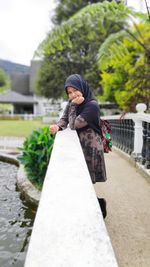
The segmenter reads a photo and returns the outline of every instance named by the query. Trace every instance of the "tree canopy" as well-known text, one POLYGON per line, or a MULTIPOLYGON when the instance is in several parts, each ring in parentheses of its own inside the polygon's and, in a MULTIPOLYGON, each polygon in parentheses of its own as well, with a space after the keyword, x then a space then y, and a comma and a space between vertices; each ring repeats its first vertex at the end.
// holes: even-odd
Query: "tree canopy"
MULTIPOLYGON (((100 0, 90 0, 92 1, 86 0, 78 0, 74 1, 70 0, 59 0, 55 10, 55 14, 52 19, 53 23, 57 25, 58 25, 67 20, 78 11, 84 7, 91 4, 100 2, 104 2, 104 0, 98 1, 100 0)), ((110 2, 112 0, 108 1, 110 2)))
POLYGON ((138 102, 145 102, 149 107, 150 97, 150 41, 150 34, 149 32, 150 24, 141 23, 132 28, 129 35, 129 31, 122 31, 118 33, 112 35, 104 42, 99 51, 98 56, 98 62, 100 71, 102 72, 101 77, 102 78, 101 83, 103 87, 104 93, 102 99, 106 101, 110 100, 117 103, 121 108, 127 111, 135 111, 135 107, 138 102))
POLYGON ((110 34, 120 31, 120 27, 125 23, 129 14, 133 13, 133 11, 122 4, 117 4, 113 1, 112 3, 107 2, 92 4, 87 6, 78 12, 68 20, 55 28, 49 33, 47 37, 39 46, 35 54, 44 58, 42 63, 38 81, 38 92, 48 97, 58 98, 63 95, 63 91, 64 82, 67 76, 72 73, 79 73, 84 76, 96 93, 100 91, 99 78, 99 72, 97 64, 97 57, 98 49, 110 34))
POLYGON ((3 69, 0 69, 0 93, 4 91, 10 87, 10 79, 9 78, 3 69))

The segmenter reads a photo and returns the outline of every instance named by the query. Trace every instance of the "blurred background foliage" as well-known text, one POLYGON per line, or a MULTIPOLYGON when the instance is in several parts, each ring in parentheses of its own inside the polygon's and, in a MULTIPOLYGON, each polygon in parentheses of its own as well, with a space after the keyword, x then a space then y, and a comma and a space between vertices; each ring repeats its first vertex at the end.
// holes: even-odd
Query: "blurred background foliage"
POLYGON ((10 78, 9 77, 4 70, 0 68, 0 93, 4 92, 5 90, 10 89, 11 81, 10 83, 10 78))
POLYGON ((60 97, 65 97, 64 86, 64 82, 68 75, 75 73, 79 73, 87 80, 97 97, 101 101, 107 101, 115 103, 122 109, 126 111, 135 111, 135 105, 139 102, 144 102, 149 106, 150 68, 150 41, 150 33, 149 29, 150 25, 149 18, 146 14, 138 13, 124 5, 121 1, 77 1, 73 3, 69 0, 59 0, 55 10, 53 19, 54 25, 52 31, 51 29, 46 38, 39 46, 35 54, 42 59, 42 62, 37 81, 37 92, 38 94, 57 99, 60 97))

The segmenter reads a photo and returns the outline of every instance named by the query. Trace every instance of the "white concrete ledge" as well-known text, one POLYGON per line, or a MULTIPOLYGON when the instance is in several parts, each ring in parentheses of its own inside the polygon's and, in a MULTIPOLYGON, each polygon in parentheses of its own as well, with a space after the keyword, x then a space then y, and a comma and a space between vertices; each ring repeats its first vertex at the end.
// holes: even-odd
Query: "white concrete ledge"
POLYGON ((40 201, 36 216, 32 233, 25 263, 25 267, 88 267, 118 267, 117 263, 103 219, 93 186, 82 151, 76 131, 72 131, 68 129, 58 133, 55 139, 55 142, 44 183, 40 201))

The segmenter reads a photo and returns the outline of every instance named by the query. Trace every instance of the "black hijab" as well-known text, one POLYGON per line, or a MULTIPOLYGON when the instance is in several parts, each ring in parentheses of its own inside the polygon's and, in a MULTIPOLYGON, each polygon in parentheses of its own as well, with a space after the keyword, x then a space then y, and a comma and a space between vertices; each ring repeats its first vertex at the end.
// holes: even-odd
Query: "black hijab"
POLYGON ((101 133, 100 126, 100 109, 98 104, 87 82, 78 74, 71 74, 66 80, 65 85, 65 89, 67 93, 67 87, 72 87, 80 91, 85 99, 84 102, 77 107, 77 115, 79 115, 79 114, 87 121, 89 126, 94 130, 99 133, 101 133))

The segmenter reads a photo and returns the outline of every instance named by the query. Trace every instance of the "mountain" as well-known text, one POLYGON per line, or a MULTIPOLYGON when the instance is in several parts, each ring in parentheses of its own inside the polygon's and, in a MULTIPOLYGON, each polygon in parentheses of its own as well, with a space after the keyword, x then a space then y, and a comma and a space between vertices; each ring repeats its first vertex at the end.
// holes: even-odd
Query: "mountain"
POLYGON ((0 68, 4 70, 8 75, 10 75, 14 73, 21 73, 28 74, 30 71, 30 66, 28 66, 16 63, 10 62, 12 61, 4 60, 0 59, 0 68))

